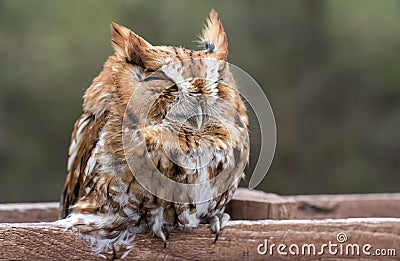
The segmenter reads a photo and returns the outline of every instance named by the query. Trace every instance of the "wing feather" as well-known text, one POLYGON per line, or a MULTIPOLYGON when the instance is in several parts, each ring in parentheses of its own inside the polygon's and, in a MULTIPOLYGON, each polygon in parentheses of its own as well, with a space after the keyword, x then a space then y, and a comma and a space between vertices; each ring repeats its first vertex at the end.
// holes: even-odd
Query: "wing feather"
POLYGON ((64 218, 68 216, 70 212, 70 207, 75 204, 80 197, 81 197, 86 186, 91 183, 86 180, 88 176, 92 176, 92 172, 95 168, 96 162, 94 154, 99 138, 100 133, 106 121, 106 113, 102 113, 100 117, 96 118, 94 114, 83 114, 75 123, 69 148, 67 168, 67 175, 62 194, 61 195, 59 217, 64 218))

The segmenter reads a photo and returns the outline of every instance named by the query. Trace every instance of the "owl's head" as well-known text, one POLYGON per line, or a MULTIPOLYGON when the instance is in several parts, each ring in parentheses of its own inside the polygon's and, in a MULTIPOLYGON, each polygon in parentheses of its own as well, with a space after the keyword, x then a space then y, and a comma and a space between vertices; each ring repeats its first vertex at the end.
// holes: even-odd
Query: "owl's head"
POLYGON ((117 56, 122 59, 141 66, 150 71, 155 71, 161 68, 162 66, 183 60, 195 58, 213 58, 218 60, 227 61, 228 53, 228 44, 226 35, 224 29, 216 11, 215 10, 211 10, 209 17, 200 37, 200 42, 203 49, 198 51, 190 50, 181 47, 161 46, 154 46, 144 39, 127 28, 115 23, 111 23, 111 30, 113 35, 112 44, 117 56))
POLYGON ((151 124, 157 124, 164 120, 177 121, 184 119, 194 119, 193 124, 188 123, 194 127, 201 128, 208 120, 201 115, 223 115, 229 121, 238 121, 234 118, 239 110, 243 116, 242 121, 247 124, 247 117, 234 81, 227 62, 228 56, 228 43, 224 29, 216 11, 212 10, 200 37, 202 49, 197 51, 186 49, 182 47, 164 46, 154 46, 130 30, 114 23, 111 26, 113 37, 112 41, 116 57, 122 62, 141 68, 142 76, 137 78, 140 84, 146 91, 142 92, 144 96, 139 96, 135 102, 135 106, 149 101, 154 96, 154 105, 147 116, 151 120, 151 124))

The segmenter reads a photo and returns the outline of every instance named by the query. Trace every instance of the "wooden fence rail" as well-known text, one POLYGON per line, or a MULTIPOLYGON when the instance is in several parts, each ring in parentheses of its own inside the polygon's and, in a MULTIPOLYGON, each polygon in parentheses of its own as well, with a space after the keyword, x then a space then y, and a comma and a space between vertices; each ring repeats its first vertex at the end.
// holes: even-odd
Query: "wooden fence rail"
MULTIPOLYGON (((138 234, 135 239, 136 245, 126 260, 151 260, 155 259, 172 260, 338 260, 342 259, 389 260, 400 260, 400 194, 332 195, 294 196, 282 196, 241 189, 236 194, 228 209, 234 219, 224 230, 217 243, 213 243, 214 238, 206 224, 191 230, 179 230, 171 233, 170 240, 165 248, 160 240, 148 233, 138 234)), ((92 253, 89 246, 73 232, 56 226, 51 222, 57 219, 58 203, 35 203, 31 204, 0 204, 0 260, 103 260, 99 256, 92 253)))

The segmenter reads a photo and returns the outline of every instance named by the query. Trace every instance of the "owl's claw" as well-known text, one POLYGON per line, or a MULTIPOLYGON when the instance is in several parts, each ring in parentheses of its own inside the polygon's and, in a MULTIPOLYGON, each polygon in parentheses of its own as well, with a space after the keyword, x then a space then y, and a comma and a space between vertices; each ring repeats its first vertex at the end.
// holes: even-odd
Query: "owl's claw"
POLYGON ((225 227, 230 219, 230 218, 229 214, 225 213, 221 214, 219 214, 212 217, 210 221, 210 226, 213 234, 214 232, 216 235, 214 242, 215 243, 216 243, 218 239, 220 234, 221 234, 221 230, 225 227))
POLYGON ((164 250, 167 246, 167 243, 169 239, 170 235, 170 232, 167 230, 165 239, 164 244, 164 250))
POLYGON ((214 240, 213 242, 215 245, 219 237, 220 232, 218 232, 218 234, 217 232, 214 240))
POLYGON ((164 231, 163 229, 157 230, 155 231, 154 234, 163 241, 164 245, 164 250, 167 246, 167 242, 170 236, 170 229, 168 226, 164 231))

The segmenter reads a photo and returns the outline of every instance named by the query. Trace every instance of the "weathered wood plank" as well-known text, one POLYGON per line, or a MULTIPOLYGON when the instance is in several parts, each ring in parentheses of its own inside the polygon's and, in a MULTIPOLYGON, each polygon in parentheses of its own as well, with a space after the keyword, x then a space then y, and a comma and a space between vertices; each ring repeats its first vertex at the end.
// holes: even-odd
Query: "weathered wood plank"
POLYGON ((292 219, 296 217, 297 205, 295 201, 279 195, 264 192, 256 190, 250 190, 242 188, 238 188, 231 201, 226 208, 226 212, 228 212, 233 220, 256 220, 271 219, 275 220, 288 219, 292 219))
POLYGON ((360 194, 338 195, 315 195, 293 196, 280 196, 275 194, 267 193, 255 190, 248 190, 243 188, 239 188, 227 208, 227 210, 231 215, 233 220, 250 220, 273 219, 279 220, 284 219, 316 219, 339 218, 352 218, 393 217, 400 218, 400 193, 376 194, 360 194))
MULTIPOLYGON (((233 220, 253 220, 272 219, 276 220, 287 219, 315 219, 338 218, 367 217, 400 217, 400 193, 386 194, 330 195, 285 196, 280 196, 275 194, 267 193, 255 190, 250 190, 239 188, 234 197, 227 207, 227 212, 231 214, 233 220)), ((58 214, 58 203, 26 203, 22 204, 0 204, 0 223, 14 223, 45 222, 56 221, 58 214)))
MULTIPOLYGON (((312 221, 302 220, 268 221, 232 221, 224 230, 216 244, 213 243, 214 237, 207 226, 203 225, 197 229, 173 232, 165 249, 160 240, 148 234, 140 234, 135 238, 136 246, 128 256, 126 260, 152 260, 156 259, 171 260, 308 260, 364 259, 369 260, 397 260, 400 255, 400 219, 345 219, 312 221), (287 248, 281 250, 288 255, 279 255, 276 246, 272 249, 272 256, 269 251, 264 255, 260 255, 257 249, 264 252, 265 239, 269 246, 285 244, 287 248), (385 249, 388 254, 389 248, 398 251, 390 256, 375 256, 376 249, 385 249), (319 254, 322 244, 330 244, 335 244, 332 249, 339 252, 335 254, 330 253, 326 246, 323 253, 319 254), (304 247, 305 255, 292 255, 289 251, 289 246, 296 252, 295 243, 299 248, 299 254, 304 247), (337 240, 338 233, 344 233, 348 239, 341 244, 337 240), (354 244, 359 245, 360 255, 351 255, 354 244), (363 254, 362 249, 367 244, 372 246, 366 248, 370 255, 363 254), (313 255, 313 248, 308 244, 315 244, 317 254, 313 255), (344 251, 340 255, 340 245, 344 251), (345 248, 349 249, 347 256, 345 248), (307 254, 310 246, 311 252, 307 254), (348 243, 353 245, 347 247, 348 243)), ((0 260, 103 260, 98 256, 92 253, 86 243, 77 237, 75 233, 57 227, 50 223, 34 224, 0 224, 0 260)))
POLYGON ((11 204, 0 204, 0 223, 20 223, 43 222, 48 222, 57 220, 58 216, 58 211, 59 203, 15 203, 11 204))
POLYGON ((338 195, 317 195, 295 196, 285 196, 286 199, 295 201, 297 205, 297 209, 294 215, 296 219, 315 219, 338 218, 349 218, 358 217, 362 218, 377 217, 400 217, 400 193, 393 193, 389 194, 360 194, 338 195))

